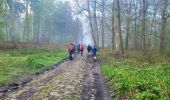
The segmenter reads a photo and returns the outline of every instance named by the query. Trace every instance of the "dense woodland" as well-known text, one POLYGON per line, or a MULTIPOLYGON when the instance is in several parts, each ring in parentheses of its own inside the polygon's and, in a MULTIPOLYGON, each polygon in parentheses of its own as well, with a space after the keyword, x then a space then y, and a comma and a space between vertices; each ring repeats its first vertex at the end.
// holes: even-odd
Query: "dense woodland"
POLYGON ((80 42, 81 37, 83 37, 83 25, 80 16, 89 21, 83 24, 88 25, 88 29, 93 39, 94 44, 95 44, 99 47, 114 47, 117 51, 130 50, 141 50, 145 51, 154 49, 155 50, 165 51, 164 50, 168 51, 169 44, 170 38, 169 31, 170 5, 169 0, 117 0, 119 1, 114 0, 114 2, 111 0, 76 0, 71 2, 74 2, 74 7, 71 7, 70 2, 66 1, 65 2, 61 1, 56 2, 55 0, 47 1, 49 0, 1 0, 0 5, 1 9, 0 18, 1 20, 0 25, 1 33, 0 37, 1 41, 9 41, 32 42, 44 42, 57 43, 80 42))
POLYGON ((150 50, 164 50, 168 51, 170 43, 169 30, 170 8, 170 2, 167 0, 76 0, 80 11, 86 16, 89 21, 89 25, 92 35, 94 43, 98 45, 100 47, 111 47, 111 46, 117 50, 117 51, 130 50, 139 50, 143 51, 150 50))
POLYGON ((1 0, 0 3, 1 10, 0 11, 0 25, 1 33, 0 37, 1 41, 5 41, 24 42, 29 42, 40 43, 44 42, 51 43, 59 43, 78 42, 80 37, 82 33, 82 24, 78 17, 72 15, 76 15, 76 12, 73 12, 71 6, 69 2, 65 2, 59 1, 61 2, 57 2, 54 0, 5 0, 1 0))

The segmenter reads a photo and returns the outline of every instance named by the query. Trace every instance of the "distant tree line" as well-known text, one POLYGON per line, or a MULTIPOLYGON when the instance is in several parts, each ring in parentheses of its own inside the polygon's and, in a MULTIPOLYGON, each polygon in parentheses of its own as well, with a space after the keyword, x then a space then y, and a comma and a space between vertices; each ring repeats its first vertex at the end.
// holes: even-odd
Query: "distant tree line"
POLYGON ((59 1, 61 2, 56 2, 56 0, 20 0, 22 1, 16 0, 0 0, 0 40, 2 41, 25 42, 32 42, 41 43, 45 42, 52 43, 63 43, 74 42, 78 42, 81 37, 82 31, 82 24, 79 18, 75 16, 75 12, 73 12, 69 2, 65 2, 59 1))

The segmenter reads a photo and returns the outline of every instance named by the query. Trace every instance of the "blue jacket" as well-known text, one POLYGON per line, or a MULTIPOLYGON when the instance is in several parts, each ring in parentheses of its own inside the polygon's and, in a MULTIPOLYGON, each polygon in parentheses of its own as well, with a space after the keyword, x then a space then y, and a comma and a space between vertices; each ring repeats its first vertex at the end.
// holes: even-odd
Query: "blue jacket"
POLYGON ((92 51, 92 55, 95 56, 96 56, 97 48, 93 48, 92 51))

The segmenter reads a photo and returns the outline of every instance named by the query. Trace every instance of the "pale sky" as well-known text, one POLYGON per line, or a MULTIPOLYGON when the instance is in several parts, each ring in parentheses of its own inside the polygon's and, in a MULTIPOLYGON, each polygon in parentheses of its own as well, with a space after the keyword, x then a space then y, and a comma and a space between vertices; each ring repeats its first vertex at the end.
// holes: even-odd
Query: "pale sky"
MULTIPOLYGON (((87 45, 89 44, 93 45, 92 39, 89 28, 88 22, 86 18, 84 17, 86 16, 79 16, 79 17, 83 24, 83 43, 87 45)), ((75 0, 62 0, 64 1, 68 1, 72 4, 71 5, 73 9, 75 5, 76 6, 75 0)))
MULTIPOLYGON (((83 24, 83 43, 87 45, 89 44, 93 45, 92 38, 89 28, 88 22, 85 16, 79 16, 80 19, 83 24)), ((71 4, 73 10, 76 5, 75 0, 61 0, 62 1, 69 1, 71 4)), ((58 0, 56 0, 58 1, 60 1, 58 0)))

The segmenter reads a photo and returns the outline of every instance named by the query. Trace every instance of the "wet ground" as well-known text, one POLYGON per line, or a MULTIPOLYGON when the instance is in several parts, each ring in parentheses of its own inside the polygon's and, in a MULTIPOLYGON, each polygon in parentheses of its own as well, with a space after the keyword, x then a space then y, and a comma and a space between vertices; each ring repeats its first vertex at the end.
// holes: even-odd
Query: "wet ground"
POLYGON ((109 95, 109 91, 107 89, 105 82, 103 78, 103 76, 100 69, 100 65, 98 60, 94 62, 92 58, 88 58, 86 64, 86 73, 84 79, 84 87, 82 93, 81 100, 113 100, 111 96, 109 95))
POLYGON ((72 61, 66 60, 60 64, 55 66, 50 70, 48 70, 41 74, 38 73, 38 75, 34 76, 28 83, 22 86, 17 87, 16 90, 10 91, 8 91, 4 97, 0 100, 112 100, 112 98, 110 97, 104 81, 102 75, 100 71, 100 66, 99 61, 93 62, 93 60, 91 59, 86 59, 86 57, 82 57, 78 56, 72 61))

